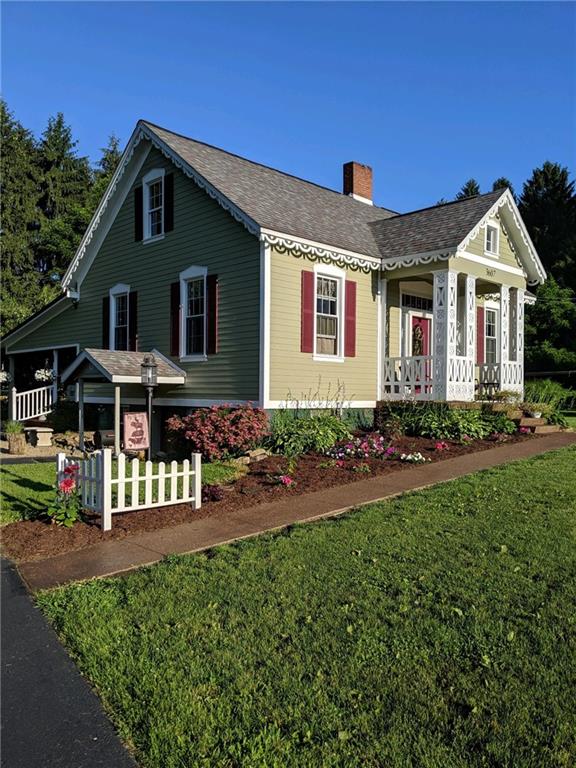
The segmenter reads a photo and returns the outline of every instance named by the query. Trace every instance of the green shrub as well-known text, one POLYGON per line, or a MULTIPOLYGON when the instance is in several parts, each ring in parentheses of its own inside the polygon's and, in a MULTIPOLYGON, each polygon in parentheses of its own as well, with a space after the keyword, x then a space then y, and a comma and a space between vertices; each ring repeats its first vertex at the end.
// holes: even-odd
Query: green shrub
POLYGON ((4 425, 4 432, 7 434, 20 434, 23 432, 24 428, 22 423, 17 421, 7 421, 4 425))
POLYGON ((294 416, 288 411, 281 410, 275 413, 272 419, 269 443, 272 450, 287 456, 295 456, 312 451, 319 452, 324 452, 331 448, 339 441, 349 438, 351 434, 347 426, 337 416, 326 413, 320 413, 308 416, 294 416))
POLYGON ((353 432, 358 430, 367 431, 372 430, 374 425, 374 413, 373 409, 343 408, 341 415, 341 421, 353 432))
POLYGON ((403 408, 396 414, 392 413, 389 418, 400 419, 405 434, 411 436, 417 436, 440 440, 453 440, 458 441, 466 436, 473 439, 483 439, 495 432, 510 434, 516 430, 515 424, 503 414, 499 413, 494 414, 486 413, 476 410, 461 410, 449 408, 447 404, 439 403, 425 403, 409 408, 403 408))
POLYGON ((575 394, 574 390, 565 388, 559 383, 550 379, 533 379, 525 382, 524 391, 524 400, 527 402, 544 404, 550 407, 551 411, 557 411, 566 406, 573 401, 575 394))

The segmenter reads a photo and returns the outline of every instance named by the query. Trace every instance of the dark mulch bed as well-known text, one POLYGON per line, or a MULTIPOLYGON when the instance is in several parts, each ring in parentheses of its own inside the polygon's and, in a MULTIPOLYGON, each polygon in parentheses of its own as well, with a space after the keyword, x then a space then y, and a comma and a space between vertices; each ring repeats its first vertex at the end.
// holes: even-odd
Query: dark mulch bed
MULTIPOLYGON (((346 460, 344 467, 326 467, 327 458, 316 455, 305 455, 298 460, 294 474, 297 484, 289 488, 280 485, 274 477, 286 472, 287 462, 285 458, 273 456, 251 465, 247 474, 224 488, 224 498, 219 501, 206 502, 196 512, 187 504, 113 515, 113 529, 105 533, 101 531, 99 518, 94 518, 68 529, 52 525, 44 520, 25 521, 8 524, 1 529, 3 553, 17 563, 44 559, 105 541, 122 539, 132 535, 168 527, 204 517, 225 515, 230 511, 286 499, 291 496, 355 482, 373 476, 408 470, 415 465, 395 459, 346 460), (366 463, 370 468, 370 473, 359 472, 353 468, 366 463)), ((403 437, 393 443, 400 453, 412 453, 418 451, 435 462, 495 447, 499 443, 492 440, 481 440, 465 445, 448 441, 449 450, 435 451, 436 439, 403 437)), ((538 437, 533 434, 506 436, 505 443, 513 443, 538 437)))

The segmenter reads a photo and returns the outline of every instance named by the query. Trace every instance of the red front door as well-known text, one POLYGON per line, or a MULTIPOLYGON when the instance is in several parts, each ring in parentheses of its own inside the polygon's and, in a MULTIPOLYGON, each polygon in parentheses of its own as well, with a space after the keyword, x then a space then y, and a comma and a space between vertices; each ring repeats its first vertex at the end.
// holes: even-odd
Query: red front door
POLYGON ((411 352, 412 356, 428 356, 430 353, 430 336, 431 322, 429 318, 417 316, 412 316, 412 339, 411 343, 412 347, 411 352))
MULTIPOLYGON (((411 352, 412 356, 426 356, 430 355, 430 344, 431 322, 430 318, 428 318, 412 315, 411 338, 411 352)), ((417 380, 424 383, 424 391, 429 392, 431 385, 431 360, 422 361, 422 375, 417 377, 417 380)), ((422 387, 419 385, 414 387, 416 395, 422 391, 422 387)))

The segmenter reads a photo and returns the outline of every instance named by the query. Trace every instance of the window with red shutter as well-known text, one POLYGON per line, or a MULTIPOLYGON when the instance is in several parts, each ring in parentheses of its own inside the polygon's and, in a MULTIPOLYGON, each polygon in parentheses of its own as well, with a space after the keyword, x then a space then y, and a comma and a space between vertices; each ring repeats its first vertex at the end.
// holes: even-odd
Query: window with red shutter
POLYGON ((356 281, 345 280, 345 335, 344 339, 345 347, 345 357, 355 357, 356 353, 356 281))
POLYGON ((308 353, 313 353, 314 349, 314 306, 315 302, 314 291, 314 272, 302 269, 301 278, 301 352, 308 353))

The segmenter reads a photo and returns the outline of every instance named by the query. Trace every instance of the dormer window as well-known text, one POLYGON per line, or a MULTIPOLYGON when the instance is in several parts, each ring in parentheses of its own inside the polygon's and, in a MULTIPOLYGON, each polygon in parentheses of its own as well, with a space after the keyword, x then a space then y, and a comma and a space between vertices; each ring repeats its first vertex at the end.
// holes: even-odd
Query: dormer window
POLYGON ((487 253, 494 255, 498 255, 499 239, 499 231, 498 227, 491 225, 486 225, 486 232, 485 249, 487 253))
POLYGON ((164 236, 164 205, 165 201, 164 186, 164 169, 157 169, 149 172, 143 177, 143 202, 144 240, 148 240, 164 236))

